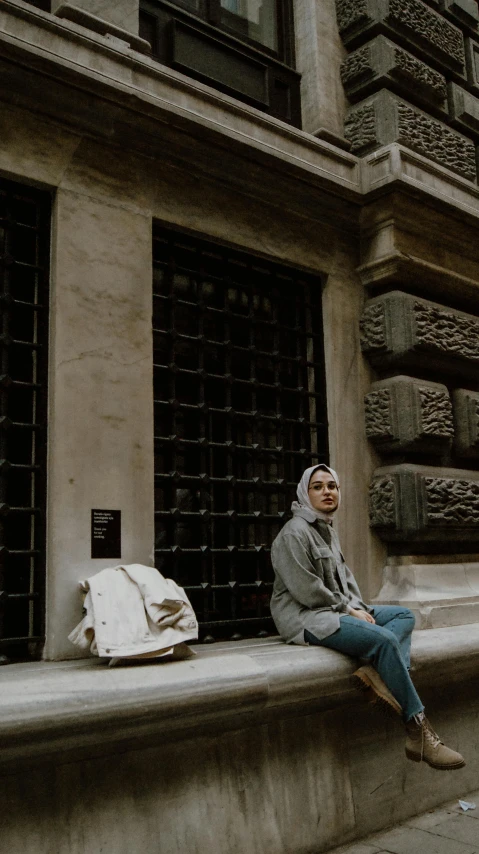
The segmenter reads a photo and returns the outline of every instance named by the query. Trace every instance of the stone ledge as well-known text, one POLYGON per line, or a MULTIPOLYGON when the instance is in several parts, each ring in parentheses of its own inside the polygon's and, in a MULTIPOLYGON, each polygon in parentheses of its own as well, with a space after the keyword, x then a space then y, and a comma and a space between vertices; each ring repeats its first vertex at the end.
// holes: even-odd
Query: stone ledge
MULTIPOLYGON (((351 686, 350 677, 357 665, 354 660, 330 650, 286 645, 277 637, 197 649, 197 657, 183 662, 129 666, 108 669, 105 662, 94 659, 65 662, 10 665, 0 671, 0 754, 5 773, 18 768, 18 764, 62 754, 65 759, 135 749, 166 737, 170 740, 263 724, 274 718, 305 714, 354 702, 358 696, 351 686)), ((438 676, 459 682, 479 673, 479 623, 470 625, 415 632, 413 640, 413 665, 418 686, 436 683, 438 676)))
POLYGON ((433 196, 436 204, 443 204, 448 207, 453 206, 459 209, 463 214, 470 215, 476 220, 479 215, 479 188, 471 182, 452 172, 448 169, 409 149, 398 143, 392 143, 366 156, 361 159, 362 183, 362 192, 372 198, 385 190, 396 181, 413 192, 418 191, 433 196))
POLYGON ((55 15, 106 37, 107 38, 119 39, 125 46, 130 47, 134 50, 147 54, 151 53, 151 45, 145 40, 134 34, 75 5, 70 3, 62 3, 54 12, 55 15))

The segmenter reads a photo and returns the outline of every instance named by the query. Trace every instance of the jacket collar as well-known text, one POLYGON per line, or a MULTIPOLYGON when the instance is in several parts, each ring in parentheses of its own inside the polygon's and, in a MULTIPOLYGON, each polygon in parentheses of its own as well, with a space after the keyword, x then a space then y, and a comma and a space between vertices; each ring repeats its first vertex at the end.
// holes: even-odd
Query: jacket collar
POLYGON ((298 516, 304 519, 311 524, 314 524, 317 520, 318 517, 314 511, 305 506, 292 507, 293 516, 298 516))

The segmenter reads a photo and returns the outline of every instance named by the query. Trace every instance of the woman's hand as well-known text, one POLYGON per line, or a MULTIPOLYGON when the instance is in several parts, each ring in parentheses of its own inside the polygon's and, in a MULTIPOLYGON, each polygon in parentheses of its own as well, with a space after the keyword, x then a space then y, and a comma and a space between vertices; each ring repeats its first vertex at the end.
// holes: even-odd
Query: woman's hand
POLYGON ((375 620, 372 615, 365 611, 361 609, 350 609, 350 615, 356 618, 370 623, 375 625, 375 620))

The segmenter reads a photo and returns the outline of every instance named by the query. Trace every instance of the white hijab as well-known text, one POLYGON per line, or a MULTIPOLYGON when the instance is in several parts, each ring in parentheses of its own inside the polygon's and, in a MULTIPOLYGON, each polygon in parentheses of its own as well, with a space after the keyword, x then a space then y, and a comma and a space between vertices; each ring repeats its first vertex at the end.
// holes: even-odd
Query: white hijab
POLYGON ((309 497, 309 485, 313 473, 319 469, 329 472, 336 483, 338 487, 338 507, 335 509, 339 509, 341 498, 339 479, 337 473, 325 464, 319 464, 306 469, 303 474, 297 488, 297 493, 298 501, 293 501, 291 508, 293 512, 305 508, 313 512, 316 517, 321 520, 331 524, 336 511, 329 513, 325 513, 314 508, 309 497))

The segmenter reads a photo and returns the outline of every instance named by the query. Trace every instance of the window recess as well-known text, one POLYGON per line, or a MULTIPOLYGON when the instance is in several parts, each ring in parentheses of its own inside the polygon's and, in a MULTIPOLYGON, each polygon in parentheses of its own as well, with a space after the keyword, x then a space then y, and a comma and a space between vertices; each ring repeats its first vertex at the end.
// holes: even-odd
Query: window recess
POLYGON ((174 3, 163 0, 140 0, 140 36, 151 44, 153 54, 163 63, 285 121, 299 127, 301 122, 299 89, 300 76, 294 69, 292 8, 289 0, 178 0, 174 3))
POLYGON ((11 659, 22 660, 41 656, 44 637, 45 535, 46 487, 46 425, 49 231, 50 223, 50 199, 48 195, 7 181, 0 182, 0 436, 0 664, 11 659))
POLYGON ((199 617, 202 640, 256 636, 275 631, 269 612, 273 575, 270 559, 270 544, 288 517, 297 482, 305 467, 327 458, 327 432, 320 280, 298 272, 227 248, 155 226, 153 246, 154 428, 155 458, 155 566, 185 588, 199 617))

